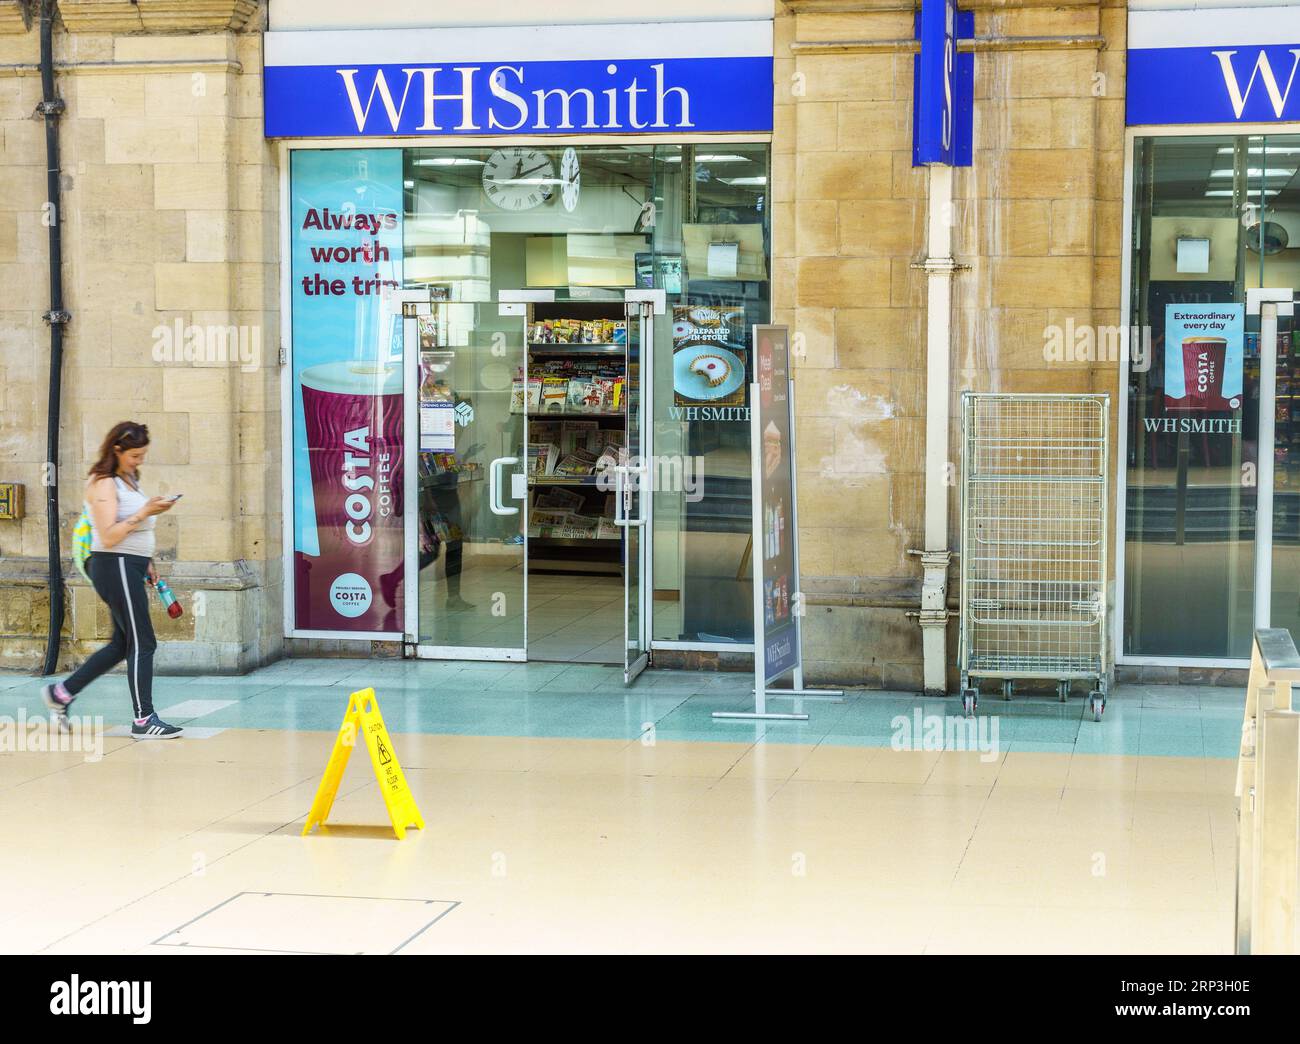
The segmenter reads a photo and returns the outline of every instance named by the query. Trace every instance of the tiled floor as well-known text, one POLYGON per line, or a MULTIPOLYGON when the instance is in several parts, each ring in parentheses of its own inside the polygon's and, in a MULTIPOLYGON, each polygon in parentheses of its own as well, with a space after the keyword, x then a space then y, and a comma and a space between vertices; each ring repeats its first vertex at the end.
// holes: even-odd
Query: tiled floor
MULTIPOLYGON (((493 554, 465 554, 457 588, 460 601, 451 601, 441 560, 419 572, 420 638, 424 644, 455 648, 475 647, 526 648, 529 660, 542 662, 620 664, 624 661, 625 593, 623 576, 532 571, 528 574, 526 607, 521 549, 515 554, 510 546, 492 545, 493 554)), ((655 622, 652 635, 677 638, 681 632, 681 606, 677 600, 657 599, 654 603, 655 622)))
MULTIPOLYGON (((606 667, 296 659, 241 677, 161 678, 157 706, 190 729, 191 739, 161 744, 106 736, 102 758, 38 750, 42 724, 19 731, 16 716, 40 712, 36 679, 0 674, 0 734, 22 750, 0 753, 0 814, 12 843, 0 847, 0 888, 25 900, 0 909, 0 949, 9 952, 237 952, 250 949, 346 952, 725 950, 1226 952, 1229 948, 1235 851, 1232 787, 1243 693, 1227 689, 1123 686, 1114 694, 1102 724, 1084 719, 1081 700, 983 698, 981 750, 933 749, 925 742, 890 743, 955 704, 880 693, 851 694, 843 704, 807 702, 808 723, 714 722, 711 710, 745 705, 747 676, 653 672, 625 691, 619 672, 606 667), (373 685, 427 827, 394 841, 368 764, 354 757, 325 830, 304 839, 298 835, 351 690, 373 685)), ((110 676, 86 692, 75 711, 120 725, 129 708, 123 678, 110 676)))

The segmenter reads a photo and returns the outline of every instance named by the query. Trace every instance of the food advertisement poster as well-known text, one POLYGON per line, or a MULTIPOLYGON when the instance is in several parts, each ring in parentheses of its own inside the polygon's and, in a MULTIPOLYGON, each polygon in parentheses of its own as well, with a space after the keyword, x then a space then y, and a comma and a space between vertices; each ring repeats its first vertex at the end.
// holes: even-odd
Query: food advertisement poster
POLYGON ((758 483, 754 498, 755 548, 754 554, 756 634, 761 636, 764 678, 767 684, 799 665, 800 647, 796 617, 798 566, 794 546, 796 518, 791 440, 792 424, 789 378, 788 329, 775 326, 754 326, 754 339, 758 401, 751 417, 758 483))
POLYGON ((1205 304, 1170 304, 1166 306, 1164 386, 1165 408, 1172 410, 1206 412, 1235 410, 1241 406, 1243 390, 1243 357, 1244 306, 1236 303, 1205 304))
POLYGON ((672 331, 673 357, 674 419, 691 420, 742 420, 746 400, 748 356, 744 309, 686 305, 674 306, 672 331))
POLYGON ((293 622, 295 630, 401 634, 403 621, 403 399, 401 318, 385 309, 383 291, 400 286, 402 257, 402 162, 400 149, 297 150, 292 154, 291 191, 293 482, 293 622))

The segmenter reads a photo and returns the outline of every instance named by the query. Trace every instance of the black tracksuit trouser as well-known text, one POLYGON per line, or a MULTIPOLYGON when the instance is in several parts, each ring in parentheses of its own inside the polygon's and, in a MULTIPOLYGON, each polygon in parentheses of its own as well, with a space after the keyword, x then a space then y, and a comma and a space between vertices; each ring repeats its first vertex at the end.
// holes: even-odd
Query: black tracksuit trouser
POLYGON ((97 594, 109 607, 113 623, 113 632, 110 642, 92 655, 63 683, 66 691, 75 696, 97 678, 124 660, 136 719, 146 718, 153 713, 152 692, 153 658, 157 644, 149 614, 147 571, 150 559, 144 556, 94 551, 87 560, 87 570, 97 594))

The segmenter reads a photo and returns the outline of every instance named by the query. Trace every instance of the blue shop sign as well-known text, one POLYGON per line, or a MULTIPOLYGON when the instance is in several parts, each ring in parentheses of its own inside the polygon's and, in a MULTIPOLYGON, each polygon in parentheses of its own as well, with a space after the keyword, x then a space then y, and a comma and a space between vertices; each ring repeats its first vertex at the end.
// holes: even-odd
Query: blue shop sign
POLYGON ((629 133, 771 132, 773 125, 772 22, 753 22, 440 30, 267 33, 264 81, 266 137, 312 137, 594 134, 629 133))
POLYGON ((972 163, 974 55, 968 52, 958 53, 957 40, 974 38, 974 14, 958 11, 954 0, 923 0, 915 21, 915 36, 920 42, 919 52, 914 58, 913 81, 913 166, 933 164, 968 167, 972 163))
POLYGON ((1130 125, 1188 124, 1266 124, 1300 120, 1300 90, 1294 90, 1300 61, 1300 8, 1252 8, 1130 12, 1127 70, 1126 122, 1130 125))

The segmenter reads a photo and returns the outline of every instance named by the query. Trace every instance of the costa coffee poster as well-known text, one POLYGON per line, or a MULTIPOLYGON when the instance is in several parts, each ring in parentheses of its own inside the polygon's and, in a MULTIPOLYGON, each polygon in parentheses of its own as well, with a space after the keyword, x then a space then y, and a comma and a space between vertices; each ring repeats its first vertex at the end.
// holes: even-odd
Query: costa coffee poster
POLYGON ((1207 412, 1236 410, 1241 406, 1243 387, 1243 355, 1244 305, 1223 302, 1219 304, 1170 304, 1166 306, 1165 338, 1164 399, 1166 410, 1207 412))
POLYGON ((402 175, 400 150, 363 149, 292 152, 291 209, 293 426, 294 624, 297 630, 400 634, 403 620, 403 419, 401 318, 387 313, 383 300, 384 288, 400 286, 402 250, 402 175))

